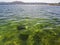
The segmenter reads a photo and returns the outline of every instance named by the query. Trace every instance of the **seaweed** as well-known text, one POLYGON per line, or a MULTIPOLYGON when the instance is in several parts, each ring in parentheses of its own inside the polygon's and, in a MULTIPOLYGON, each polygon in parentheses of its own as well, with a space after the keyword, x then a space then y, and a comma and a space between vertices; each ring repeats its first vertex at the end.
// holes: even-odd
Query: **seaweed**
POLYGON ((60 27, 59 23, 60 25, 59 19, 47 19, 33 18, 35 19, 31 18, 33 19, 26 18, 26 20, 24 17, 24 19, 18 22, 12 21, 14 20, 10 21, 7 21, 7 25, 4 25, 0 26, 0 45, 60 45, 60 27), (57 20, 58 22, 56 25, 57 20))

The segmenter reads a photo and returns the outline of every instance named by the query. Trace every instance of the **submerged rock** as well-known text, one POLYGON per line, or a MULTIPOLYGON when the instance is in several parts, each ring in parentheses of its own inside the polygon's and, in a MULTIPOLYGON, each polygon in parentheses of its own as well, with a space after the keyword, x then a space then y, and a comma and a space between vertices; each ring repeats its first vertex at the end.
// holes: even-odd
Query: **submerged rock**
POLYGON ((20 25, 22 26, 17 26, 17 29, 20 30, 26 29, 25 26, 26 25, 20 25))
POLYGON ((21 40, 26 41, 28 39, 29 35, 25 34, 20 34, 19 37, 21 40))

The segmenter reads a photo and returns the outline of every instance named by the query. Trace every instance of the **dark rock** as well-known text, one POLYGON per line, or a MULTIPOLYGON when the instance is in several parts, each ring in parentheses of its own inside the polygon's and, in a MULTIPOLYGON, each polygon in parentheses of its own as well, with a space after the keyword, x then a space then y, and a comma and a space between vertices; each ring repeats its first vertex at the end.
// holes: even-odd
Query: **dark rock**
POLYGON ((26 29, 25 26, 26 25, 21 25, 23 26, 17 26, 17 29, 20 30, 26 29))
POLYGON ((20 39, 24 41, 26 41, 27 40, 29 35, 25 34, 21 34, 19 35, 19 39, 20 39))

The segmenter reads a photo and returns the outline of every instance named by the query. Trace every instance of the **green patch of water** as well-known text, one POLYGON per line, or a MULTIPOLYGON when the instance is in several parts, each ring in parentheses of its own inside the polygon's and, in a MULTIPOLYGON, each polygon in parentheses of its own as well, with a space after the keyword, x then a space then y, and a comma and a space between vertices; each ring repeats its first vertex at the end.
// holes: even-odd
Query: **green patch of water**
POLYGON ((27 18, 25 19, 24 19, 20 21, 16 21, 10 20, 12 21, 7 21, 7 24, 3 25, 0 26, 0 45, 60 45, 60 26, 59 23, 60 25, 59 19, 54 18, 56 19, 45 19, 33 18, 35 19, 31 18, 33 19, 27 18))

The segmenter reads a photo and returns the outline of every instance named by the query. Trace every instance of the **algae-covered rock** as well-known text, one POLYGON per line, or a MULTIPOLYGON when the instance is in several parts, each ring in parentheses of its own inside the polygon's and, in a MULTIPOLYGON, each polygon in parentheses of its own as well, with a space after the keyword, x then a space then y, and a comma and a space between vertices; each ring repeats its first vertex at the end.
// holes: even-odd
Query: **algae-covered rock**
POLYGON ((28 39, 29 35, 25 34, 20 34, 19 36, 20 40, 26 41, 28 39))
POLYGON ((17 30, 22 30, 26 29, 25 26, 26 25, 19 25, 21 26, 17 26, 17 30))

